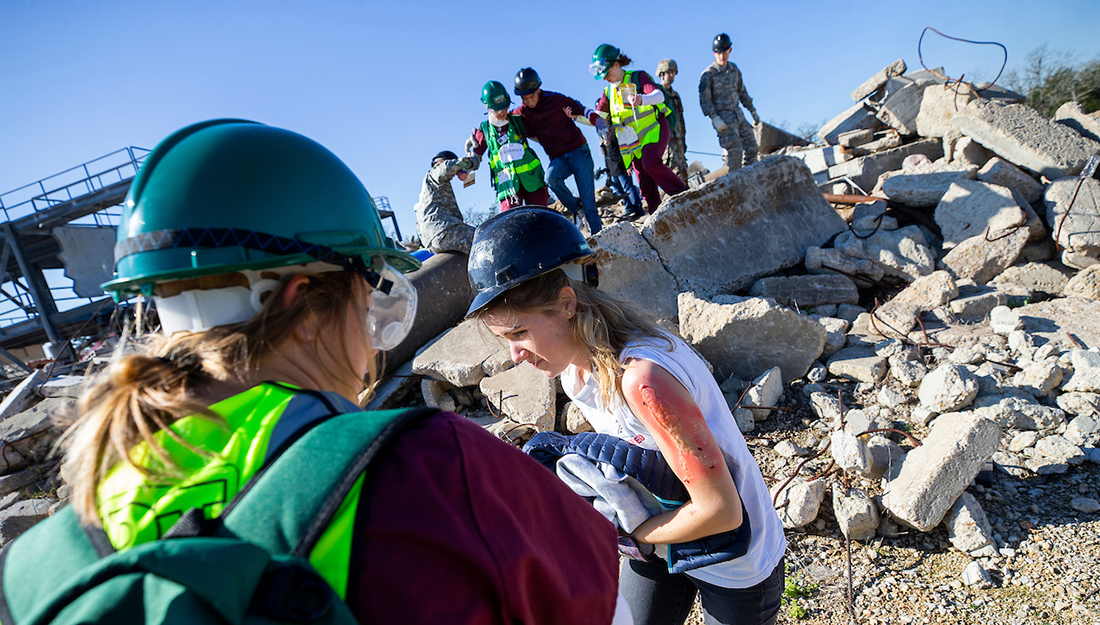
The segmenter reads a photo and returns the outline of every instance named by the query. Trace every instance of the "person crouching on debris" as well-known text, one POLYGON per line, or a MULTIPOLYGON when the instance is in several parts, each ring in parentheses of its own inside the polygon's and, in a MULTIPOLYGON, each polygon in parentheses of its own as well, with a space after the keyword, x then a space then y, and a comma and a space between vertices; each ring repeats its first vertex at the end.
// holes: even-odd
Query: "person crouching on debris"
POLYGON ((640 194, 622 160, 617 141, 613 132, 603 132, 600 137, 600 146, 604 159, 609 185, 616 194, 621 197, 626 209, 624 218, 632 221, 645 216, 645 212, 642 208, 640 194))
POLYGON ((488 150, 492 182, 503 212, 514 206, 529 204, 546 205, 549 197, 542 166, 535 152, 530 148, 523 120, 520 116, 509 113, 511 99, 503 85, 497 81, 489 81, 483 86, 481 100, 488 110, 488 119, 475 128, 466 142, 466 155, 480 157, 488 150))
POLYGON ((385 236, 371 197, 350 169, 323 146, 292 132, 242 120, 215 120, 182 128, 153 150, 132 182, 118 231, 115 279, 102 286, 115 294, 152 296, 164 334, 145 336, 118 356, 79 401, 79 418, 67 434, 66 474, 72 476, 72 504, 14 541, 3 555, 5 625, 17 625, 30 615, 55 614, 74 599, 109 623, 172 615, 171 622, 243 622, 245 610, 270 622, 393 623, 614 623, 618 605, 613 527, 530 458, 458 415, 421 408, 362 413, 354 400, 376 380, 376 352, 393 348, 406 337, 417 311, 417 293, 404 274, 420 265, 385 236), (112 585, 80 596, 69 584, 90 580, 112 585))
POLYGON ((451 185, 452 178, 457 177, 464 182, 471 171, 477 169, 479 158, 475 155, 460 159, 453 152, 445 150, 435 155, 431 162, 431 168, 424 178, 419 198, 415 208, 418 235, 423 247, 434 253, 448 252, 469 253, 474 227, 464 221, 451 185))
POLYGON ((648 213, 655 213, 661 202, 658 186, 670 196, 685 191, 688 187, 662 160, 670 138, 669 118, 672 113, 665 100, 664 95, 647 73, 641 70, 629 71, 623 68, 632 62, 614 46, 602 43, 594 52, 590 70, 595 77, 609 83, 597 105, 598 112, 610 112, 613 130, 616 134, 624 164, 635 169, 648 213))
POLYGON ((724 164, 732 171, 756 162, 758 147, 752 126, 747 123, 740 109, 741 104, 750 112, 756 124, 762 123, 746 90, 739 68, 729 60, 732 43, 729 35, 722 33, 715 37, 712 46, 715 61, 704 70, 700 77, 699 88, 700 104, 703 114, 711 119, 723 150, 724 164))
POLYGON ((770 624, 776 621, 784 578, 785 537, 760 471, 732 417, 721 390, 703 360, 682 340, 660 329, 633 306, 604 294, 583 281, 582 265, 592 253, 583 235, 562 215, 536 208, 523 208, 493 217, 477 227, 467 269, 476 294, 467 316, 478 319, 494 335, 506 342, 513 362, 529 363, 548 377, 560 376, 561 386, 596 432, 611 435, 645 450, 658 450, 686 489, 691 500, 679 507, 650 517, 628 535, 641 549, 625 550, 641 559, 625 560, 620 573, 620 587, 638 624, 684 623, 696 593, 700 593, 706 622, 770 624), (669 563, 659 558, 668 545, 713 537, 745 525, 751 528, 747 549, 742 541, 743 555, 715 561, 684 573, 669 573, 669 563))

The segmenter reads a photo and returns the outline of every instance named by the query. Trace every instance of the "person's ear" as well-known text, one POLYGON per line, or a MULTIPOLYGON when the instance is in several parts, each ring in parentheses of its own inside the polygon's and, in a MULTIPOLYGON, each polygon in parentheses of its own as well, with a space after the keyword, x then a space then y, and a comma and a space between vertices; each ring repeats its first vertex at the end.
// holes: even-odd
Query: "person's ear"
POLYGON ((305 275, 300 274, 292 277, 288 280, 281 294, 282 300, 282 304, 284 308, 289 308, 296 297, 300 296, 300 288, 309 281, 309 277, 305 275))
POLYGON ((565 312, 568 317, 572 317, 575 313, 577 308, 577 298, 575 290, 572 287, 564 286, 559 293, 558 303, 562 310, 565 312))

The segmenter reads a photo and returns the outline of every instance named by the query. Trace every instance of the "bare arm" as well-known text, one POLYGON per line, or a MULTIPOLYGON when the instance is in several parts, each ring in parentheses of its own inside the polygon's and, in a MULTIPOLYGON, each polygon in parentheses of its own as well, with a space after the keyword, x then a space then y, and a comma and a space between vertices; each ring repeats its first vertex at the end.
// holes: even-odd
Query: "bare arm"
POLYGON ((691 500, 677 509, 650 518, 635 530, 632 536, 641 541, 651 543, 670 543, 690 541, 737 528, 742 522, 742 510, 737 490, 722 453, 699 408, 685 387, 669 372, 651 361, 635 359, 627 363, 622 382, 627 404, 652 433, 655 442, 674 472, 684 484, 691 500))

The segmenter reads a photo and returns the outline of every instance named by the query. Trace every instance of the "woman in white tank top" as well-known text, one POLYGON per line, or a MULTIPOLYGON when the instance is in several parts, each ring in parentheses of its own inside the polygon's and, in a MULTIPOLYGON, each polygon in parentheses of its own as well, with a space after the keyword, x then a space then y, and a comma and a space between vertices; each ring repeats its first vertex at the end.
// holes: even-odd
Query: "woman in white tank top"
POLYGON ((678 508, 649 518, 630 535, 637 542, 657 545, 688 542, 736 529, 749 517, 751 543, 743 557, 673 575, 662 560, 626 560, 620 572, 620 591, 627 599, 636 624, 683 623, 698 592, 708 623, 774 624, 783 584, 783 555, 786 545, 781 526, 758 467, 737 428, 719 387, 700 357, 679 339, 663 331, 631 305, 611 298, 580 280, 582 272, 575 262, 590 253, 582 235, 562 216, 537 208, 500 214, 477 228, 469 263, 470 279, 478 293, 468 314, 481 320, 488 330, 508 343, 512 359, 519 364, 526 361, 549 377, 561 376, 562 386, 597 432, 612 434, 646 448, 659 450, 685 486, 691 501, 678 508))

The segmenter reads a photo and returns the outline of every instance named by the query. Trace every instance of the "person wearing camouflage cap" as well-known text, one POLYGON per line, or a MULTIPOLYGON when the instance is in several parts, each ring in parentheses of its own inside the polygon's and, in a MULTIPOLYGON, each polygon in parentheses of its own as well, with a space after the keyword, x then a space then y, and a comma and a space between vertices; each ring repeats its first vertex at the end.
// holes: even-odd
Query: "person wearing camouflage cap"
POLYGON ((702 72, 699 85, 700 104, 703 114, 711 118, 723 150, 725 163, 730 170, 735 170, 756 161, 758 148, 753 129, 746 121, 740 109, 741 104, 750 112, 756 124, 760 124, 760 118, 744 85, 739 68, 729 60, 731 41, 727 34, 723 33, 715 37, 712 48, 716 60, 702 72))
POLYGON ((669 142, 663 157, 663 162, 683 180, 687 183, 688 169, 688 163, 686 157, 686 127, 683 122, 684 118, 683 106, 680 95, 671 87, 678 72, 677 63, 672 59, 663 59, 658 64, 656 73, 668 97, 668 104, 675 112, 681 123, 677 124, 670 128, 670 135, 669 142))

